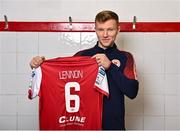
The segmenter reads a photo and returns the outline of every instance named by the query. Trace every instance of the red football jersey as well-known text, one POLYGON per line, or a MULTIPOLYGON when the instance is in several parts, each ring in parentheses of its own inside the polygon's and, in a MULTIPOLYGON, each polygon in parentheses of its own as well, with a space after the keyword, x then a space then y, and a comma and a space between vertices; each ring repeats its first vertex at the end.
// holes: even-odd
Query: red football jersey
POLYGON ((102 129, 102 115, 103 95, 108 95, 108 87, 106 75, 104 69, 98 66, 96 61, 89 57, 85 57, 79 56, 77 57, 67 57, 61 58, 63 57, 48 60, 44 61, 42 65, 38 68, 33 71, 33 77, 32 81, 33 81, 31 88, 29 88, 29 97, 33 98, 38 95, 39 97, 39 109, 40 129, 43 130, 97 130, 102 129))

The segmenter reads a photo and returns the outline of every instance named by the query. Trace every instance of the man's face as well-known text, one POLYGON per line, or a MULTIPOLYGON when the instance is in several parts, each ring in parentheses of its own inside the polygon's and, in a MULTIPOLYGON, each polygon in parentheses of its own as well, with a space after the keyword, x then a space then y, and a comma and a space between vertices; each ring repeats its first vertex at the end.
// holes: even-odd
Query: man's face
POLYGON ((95 30, 98 38, 99 44, 99 46, 105 49, 109 47, 112 47, 114 43, 116 37, 119 31, 119 26, 115 20, 111 19, 112 20, 109 20, 103 23, 98 23, 100 22, 96 21, 95 26, 95 30))

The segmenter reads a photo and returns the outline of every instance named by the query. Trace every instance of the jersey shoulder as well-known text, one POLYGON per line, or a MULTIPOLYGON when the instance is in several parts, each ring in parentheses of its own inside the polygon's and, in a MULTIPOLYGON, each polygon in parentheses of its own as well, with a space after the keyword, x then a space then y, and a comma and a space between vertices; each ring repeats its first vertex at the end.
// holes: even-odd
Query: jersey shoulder
POLYGON ((133 59, 133 56, 130 52, 118 49, 118 51, 122 54, 128 59, 133 59))
POLYGON ((137 80, 136 63, 135 65, 135 63, 133 55, 129 52, 125 51, 120 50, 122 51, 118 50, 125 56, 126 59, 124 71, 125 76, 126 76, 130 79, 136 79, 137 80))

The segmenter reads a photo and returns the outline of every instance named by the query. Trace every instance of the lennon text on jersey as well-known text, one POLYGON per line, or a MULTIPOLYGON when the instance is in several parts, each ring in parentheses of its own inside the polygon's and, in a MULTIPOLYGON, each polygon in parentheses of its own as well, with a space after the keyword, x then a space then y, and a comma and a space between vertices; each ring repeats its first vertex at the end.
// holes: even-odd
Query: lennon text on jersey
POLYGON ((67 70, 59 72, 59 78, 62 79, 71 79, 74 78, 72 79, 79 78, 83 78, 83 71, 81 70, 67 70))

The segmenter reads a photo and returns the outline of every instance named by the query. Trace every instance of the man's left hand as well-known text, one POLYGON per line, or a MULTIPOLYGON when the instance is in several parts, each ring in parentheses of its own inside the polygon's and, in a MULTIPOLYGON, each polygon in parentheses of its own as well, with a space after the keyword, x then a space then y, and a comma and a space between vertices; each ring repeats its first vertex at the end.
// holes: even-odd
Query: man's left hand
POLYGON ((97 54, 91 57, 94 58, 95 58, 99 66, 103 66, 106 70, 109 69, 110 65, 111 65, 111 61, 109 60, 105 54, 97 54))

